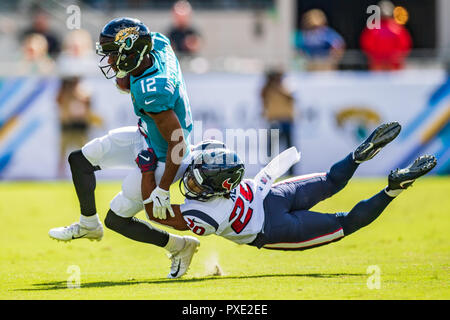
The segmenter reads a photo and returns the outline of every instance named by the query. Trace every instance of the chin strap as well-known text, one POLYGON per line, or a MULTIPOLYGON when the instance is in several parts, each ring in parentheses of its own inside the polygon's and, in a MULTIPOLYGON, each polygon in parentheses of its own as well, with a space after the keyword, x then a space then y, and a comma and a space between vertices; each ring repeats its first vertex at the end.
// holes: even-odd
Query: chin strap
MULTIPOLYGON (((116 66, 119 71, 116 76, 118 78, 122 78, 126 76, 129 73, 138 68, 142 61, 147 50, 148 46, 149 45, 145 45, 139 57, 139 59, 135 67, 132 69, 128 71, 124 71, 119 68, 120 60, 122 59, 117 59, 116 66)), ((119 53, 122 54, 122 51, 125 45, 125 42, 119 49, 119 53)))

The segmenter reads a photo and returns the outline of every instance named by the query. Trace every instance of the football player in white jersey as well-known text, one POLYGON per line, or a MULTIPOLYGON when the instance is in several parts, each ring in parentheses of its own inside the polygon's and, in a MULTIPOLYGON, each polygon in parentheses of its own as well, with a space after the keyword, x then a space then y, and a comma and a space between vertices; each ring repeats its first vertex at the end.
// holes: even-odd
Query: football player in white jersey
MULTIPOLYGON (((280 154, 253 179, 243 179, 244 165, 235 152, 222 148, 202 150, 196 154, 180 182, 184 186, 186 201, 179 206, 172 206, 176 216, 163 220, 153 218, 151 214, 146 215, 153 221, 167 225, 179 230, 190 230, 198 236, 214 234, 224 237, 238 244, 245 244, 261 248, 283 250, 304 250, 337 241, 371 223, 379 216, 392 200, 417 179, 432 170, 436 164, 436 157, 429 155, 418 157, 409 167, 392 171, 388 177, 388 186, 369 199, 361 201, 348 212, 332 213, 320 213, 309 210, 317 203, 333 195, 344 188, 360 164, 372 158, 399 134, 401 127, 397 122, 380 125, 354 152, 332 166, 328 172, 316 173, 292 178, 271 184, 301 157, 294 147, 280 154)), ((144 173, 142 183, 147 183, 147 178, 144 173)), ((145 210, 151 212, 151 204, 145 210)))

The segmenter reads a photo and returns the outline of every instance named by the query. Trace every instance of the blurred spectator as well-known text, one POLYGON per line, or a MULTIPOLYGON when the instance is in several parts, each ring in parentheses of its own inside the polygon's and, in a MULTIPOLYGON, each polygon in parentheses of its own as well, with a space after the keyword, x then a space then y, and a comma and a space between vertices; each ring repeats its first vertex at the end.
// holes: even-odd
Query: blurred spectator
MULTIPOLYGON (((291 92, 283 82, 284 75, 282 71, 273 69, 267 72, 266 75, 265 83, 261 91, 261 96, 263 104, 263 116, 269 123, 271 129, 279 129, 279 134, 280 142, 284 143, 286 149, 292 146, 292 130, 294 118, 294 105, 295 101, 291 92)), ((272 146, 272 142, 269 137, 268 150, 271 150, 272 146)), ((293 169, 292 166, 289 170, 289 175, 293 175, 293 169)))
POLYGON ((17 60, 21 54, 21 49, 22 43, 17 40, 15 35, 18 34, 18 28, 16 19, 4 15, 0 15, 0 48, 8 48, 8 50, 2 50, 2 61, 0 62, 1 66, 1 71, 4 75, 5 73, 10 74, 9 70, 11 66, 11 61, 17 60))
POLYGON ((79 30, 74 30, 68 33, 64 39, 63 44, 63 50, 57 60, 58 72, 63 75, 78 76, 94 74, 98 71, 97 67, 98 63, 97 58, 93 49, 93 41, 89 32, 83 29, 77 29, 79 30))
POLYGON ((62 78, 61 85, 58 93, 57 100, 59 111, 61 129, 60 150, 60 154, 58 170, 58 177, 64 177, 66 161, 66 155, 71 151, 77 148, 81 148, 88 140, 89 129, 92 124, 101 124, 101 119, 91 112, 91 100, 90 93, 83 84, 82 79, 86 76, 97 73, 97 61, 93 47, 93 42, 91 36, 86 30, 78 29, 68 33, 64 39, 63 44, 63 49, 57 60, 57 65, 59 74, 62 78))
POLYGON ((397 23, 393 17, 394 5, 389 1, 382 1, 378 4, 381 10, 380 28, 369 29, 367 26, 363 31, 360 38, 360 44, 361 48, 367 56, 369 61, 369 68, 372 70, 398 70, 403 68, 405 60, 409 54, 412 46, 412 42, 410 34, 404 26, 397 23))
POLYGON ((191 26, 191 22, 192 8, 189 2, 184 0, 182 0, 175 3, 172 9, 173 24, 168 32, 168 36, 175 52, 185 55, 192 55, 196 53, 200 50, 201 40, 199 32, 191 26))
POLYGON ((54 58, 59 54, 60 50, 60 42, 56 34, 50 30, 50 24, 48 16, 45 12, 39 11, 33 16, 33 20, 32 24, 28 29, 24 31, 21 38, 22 40, 26 37, 31 34, 40 34, 46 38, 48 45, 48 52, 51 57, 54 58))
POLYGON ((295 38, 295 47, 302 54, 306 56, 307 62, 307 69, 312 71, 319 70, 333 70, 337 68, 338 64, 342 57, 345 50, 345 42, 343 39, 337 32, 327 25, 328 24, 327 19, 323 11, 318 9, 311 9, 302 15, 301 26, 301 30, 297 31, 295 38))
POLYGON ((20 75, 36 74, 37 75, 47 75, 51 74, 54 70, 54 63, 52 59, 48 56, 48 46, 47 41, 45 37, 39 34, 29 34, 24 40, 22 47, 22 56, 18 66, 17 73, 20 75))
POLYGON ((102 121, 91 112, 91 95, 83 86, 79 77, 66 77, 62 79, 60 88, 57 95, 57 102, 59 109, 59 116, 61 129, 60 150, 60 154, 58 170, 58 176, 63 178, 66 162, 66 156, 69 151, 82 147, 88 140, 88 132, 91 124, 97 124, 102 121))

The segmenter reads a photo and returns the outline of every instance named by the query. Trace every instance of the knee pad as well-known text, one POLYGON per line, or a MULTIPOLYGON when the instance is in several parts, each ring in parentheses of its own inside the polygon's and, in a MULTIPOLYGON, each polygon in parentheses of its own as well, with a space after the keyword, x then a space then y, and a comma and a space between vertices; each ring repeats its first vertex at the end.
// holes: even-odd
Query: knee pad
POLYGON ((81 150, 77 150, 75 151, 74 151, 69 154, 68 161, 72 170, 76 169, 81 170, 81 171, 90 173, 100 169, 98 166, 93 166, 89 160, 84 156, 81 150))
POLYGON ((133 200, 128 198, 124 195, 122 191, 121 191, 111 200, 110 205, 110 209, 117 215, 124 218, 129 218, 135 216, 139 212, 144 209, 144 204, 143 206, 142 200, 133 200))
POLYGON ((84 146, 83 146, 81 150, 86 159, 88 159, 91 164, 95 165, 99 165, 100 161, 106 153, 110 150, 111 146, 111 142, 106 137, 96 138, 94 139, 89 142, 84 146))

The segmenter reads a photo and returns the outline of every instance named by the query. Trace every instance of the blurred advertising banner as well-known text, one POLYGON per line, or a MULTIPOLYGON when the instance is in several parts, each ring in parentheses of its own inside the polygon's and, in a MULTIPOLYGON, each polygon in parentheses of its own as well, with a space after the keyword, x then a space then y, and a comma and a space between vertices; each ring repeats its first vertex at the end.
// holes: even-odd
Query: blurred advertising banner
MULTIPOLYGON (((295 118, 292 134, 293 144, 302 152, 302 158, 293 171, 297 174, 327 171, 331 165, 351 152, 381 122, 399 121, 403 128, 398 138, 384 149, 372 160, 361 165, 357 172, 357 176, 383 176, 393 169, 409 164, 418 155, 431 153, 437 156, 438 164, 433 174, 450 174, 450 77, 442 70, 408 70, 393 73, 342 72, 324 73, 291 73, 285 78, 295 97, 295 118)), ((60 132, 61 127, 57 99, 61 81, 56 78, 25 78, 0 78, 0 179, 5 180, 28 179, 54 179, 59 177, 58 171, 61 154, 67 159, 68 152, 79 147, 73 146, 65 152, 61 152, 62 140, 60 132)), ((268 125, 262 116, 262 106, 260 92, 264 79, 262 75, 210 73, 206 74, 184 74, 191 105, 194 124, 191 140, 194 144, 204 139, 213 138, 223 141, 238 152, 247 165, 246 175, 252 177, 270 160, 271 152, 274 156, 287 147, 283 144, 267 147, 268 125)), ((84 79, 83 84, 90 94, 92 112, 95 116, 89 131, 89 139, 102 136, 112 129, 123 126, 136 125, 137 121, 129 95, 119 93, 113 82, 99 77, 84 79)), ((124 176, 124 170, 98 172, 99 178, 120 178, 124 176)), ((70 175, 70 170, 65 166, 66 177, 70 175)))

